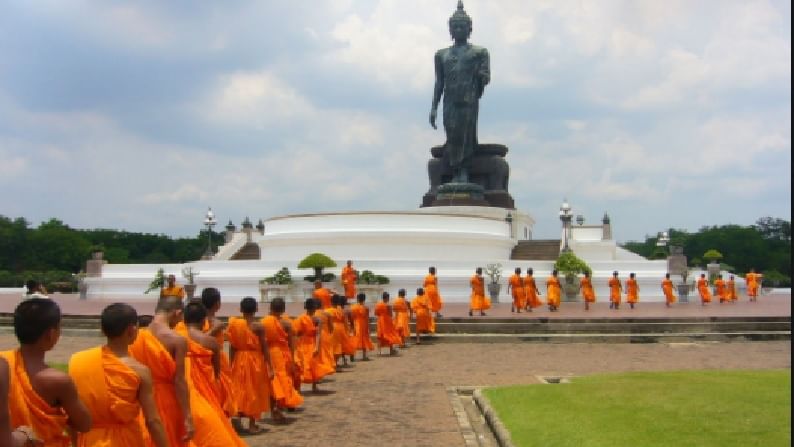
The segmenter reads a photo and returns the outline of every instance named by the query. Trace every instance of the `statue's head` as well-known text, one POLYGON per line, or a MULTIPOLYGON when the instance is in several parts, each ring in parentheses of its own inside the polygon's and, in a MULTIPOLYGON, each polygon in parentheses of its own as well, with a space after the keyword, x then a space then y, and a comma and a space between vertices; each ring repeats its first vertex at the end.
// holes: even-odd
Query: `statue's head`
POLYGON ((472 20, 464 10, 463 2, 459 0, 457 9, 448 21, 450 34, 453 39, 457 41, 462 40, 467 40, 472 32, 472 20))

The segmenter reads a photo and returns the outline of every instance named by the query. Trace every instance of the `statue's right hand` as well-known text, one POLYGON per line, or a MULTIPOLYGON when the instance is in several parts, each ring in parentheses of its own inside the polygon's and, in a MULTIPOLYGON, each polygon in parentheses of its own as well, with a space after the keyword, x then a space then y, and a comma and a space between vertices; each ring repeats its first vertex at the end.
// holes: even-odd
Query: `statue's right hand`
POLYGON ((437 113, 437 109, 436 108, 432 108, 432 109, 429 116, 429 121, 431 126, 435 129, 437 129, 436 122, 437 113))

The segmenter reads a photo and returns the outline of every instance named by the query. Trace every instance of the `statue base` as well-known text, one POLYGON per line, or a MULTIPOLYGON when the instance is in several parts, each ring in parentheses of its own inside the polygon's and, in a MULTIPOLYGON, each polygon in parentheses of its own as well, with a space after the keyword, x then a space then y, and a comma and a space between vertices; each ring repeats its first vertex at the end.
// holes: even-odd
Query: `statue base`
POLYGON ((428 171, 430 187, 423 197, 421 207, 442 206, 470 206, 468 205, 498 207, 508 209, 515 209, 514 201, 508 190, 509 165, 505 159, 508 147, 498 144, 479 144, 468 167, 469 183, 481 187, 481 191, 475 191, 474 197, 463 198, 456 196, 451 203, 449 193, 461 193, 461 190, 442 190, 445 185, 452 184, 454 174, 445 159, 445 145, 436 146, 431 149, 432 158, 428 161, 428 171), (445 199, 440 199, 440 192, 445 199))
POLYGON ((431 206, 489 206, 489 202, 485 199, 483 186, 473 183, 460 183, 456 182, 443 184, 438 187, 435 198, 432 202, 431 206))

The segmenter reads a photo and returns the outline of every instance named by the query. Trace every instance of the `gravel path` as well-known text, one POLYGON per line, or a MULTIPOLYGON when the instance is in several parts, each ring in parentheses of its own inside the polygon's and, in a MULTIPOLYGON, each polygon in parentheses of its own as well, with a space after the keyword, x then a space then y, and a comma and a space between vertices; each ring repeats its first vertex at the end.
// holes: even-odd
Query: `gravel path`
MULTIPOLYGON (((463 440, 446 391, 448 386, 475 386, 538 383, 537 375, 578 375, 607 372, 691 369, 758 369, 791 367, 791 341, 765 342, 652 344, 428 344, 410 347, 398 357, 380 357, 373 353, 370 362, 355 362, 353 367, 333 376, 320 387, 330 393, 325 395, 306 395, 305 411, 290 416, 293 422, 285 426, 269 426, 266 434, 246 439, 252 447, 341 445, 350 446, 463 446, 463 440)), ((48 359, 65 363, 72 352, 99 344, 101 340, 89 337, 63 337, 48 359)), ((0 335, 0 349, 6 349, 15 345, 14 336, 0 335)))

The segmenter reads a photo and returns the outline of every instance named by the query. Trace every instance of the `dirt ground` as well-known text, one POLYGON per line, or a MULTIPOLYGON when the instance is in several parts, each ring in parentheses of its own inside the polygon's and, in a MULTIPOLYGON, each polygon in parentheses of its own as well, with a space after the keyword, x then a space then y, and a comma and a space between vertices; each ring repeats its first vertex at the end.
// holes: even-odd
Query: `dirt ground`
MULTIPOLYGON (((332 376, 320 386, 329 394, 317 395, 306 393, 305 411, 289 415, 292 421, 286 426, 267 425, 268 433, 245 439, 252 447, 337 445, 342 446, 463 446, 464 442, 446 391, 449 386, 479 386, 538 383, 537 375, 579 375, 608 372, 692 369, 759 369, 791 367, 791 341, 777 342, 693 343, 665 344, 538 344, 532 343, 502 344, 426 344, 409 347, 397 357, 380 357, 372 352, 370 362, 356 361, 352 367, 332 376)), ((49 361, 66 362, 72 352, 100 344, 100 339, 88 337, 62 337, 60 343, 48 357, 49 361)), ((7 349, 15 345, 12 335, 0 335, 0 349, 7 349)))

